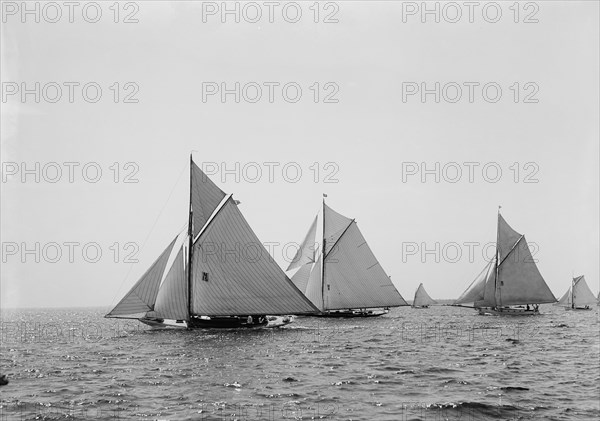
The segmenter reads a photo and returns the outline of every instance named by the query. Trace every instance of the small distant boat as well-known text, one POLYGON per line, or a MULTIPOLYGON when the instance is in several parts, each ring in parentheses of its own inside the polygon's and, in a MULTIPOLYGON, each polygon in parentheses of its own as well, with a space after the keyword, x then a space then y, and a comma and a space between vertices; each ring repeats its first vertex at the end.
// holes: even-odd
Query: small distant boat
POLYGON ((438 302, 432 299, 427 293, 422 283, 421 283, 417 289, 415 293, 414 299, 412 304, 412 308, 429 308, 430 305, 438 304, 438 302))
POLYGON ((321 312, 312 316, 327 317, 376 317, 388 313, 390 307, 409 305, 399 293, 377 260, 359 229, 355 220, 346 217, 332 210, 323 200, 321 219, 317 214, 295 256, 287 269, 288 272, 297 269, 291 280, 321 312), (317 225, 320 219, 322 231, 321 241, 316 242, 317 225))
POLYGON ((563 296, 556 305, 562 306, 567 310, 591 310, 591 306, 598 303, 598 299, 593 294, 586 282, 583 275, 572 279, 572 284, 568 291, 563 296))
POLYGON ((289 314, 308 314, 318 312, 317 308, 301 293, 271 257, 239 210, 239 202, 219 189, 193 161, 190 155, 190 191, 188 231, 180 245, 175 248, 179 235, 172 241, 153 264, 124 297, 105 317, 136 319, 154 328, 178 327, 195 328, 243 328, 276 327, 291 323, 293 319, 289 314), (240 250, 244 247, 252 248, 249 256, 240 255, 240 250), (171 257, 173 249, 177 249, 175 259, 171 257))
POLYGON ((472 303, 474 308, 478 310, 480 315, 539 315, 539 304, 556 302, 556 299, 541 275, 533 259, 524 235, 513 230, 498 211, 498 220, 496 252, 494 257, 460 297, 452 305, 461 305, 467 303, 472 303))

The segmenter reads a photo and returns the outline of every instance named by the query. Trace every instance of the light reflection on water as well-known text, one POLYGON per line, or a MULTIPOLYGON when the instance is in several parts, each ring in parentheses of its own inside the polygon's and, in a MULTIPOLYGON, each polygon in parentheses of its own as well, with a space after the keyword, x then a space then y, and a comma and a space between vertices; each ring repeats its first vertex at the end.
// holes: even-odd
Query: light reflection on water
POLYGON ((267 420, 290 419, 387 420, 577 419, 588 420, 600 417, 600 347, 598 309, 582 312, 565 312, 561 307, 541 306, 542 316, 518 318, 481 317, 468 309, 439 306, 424 310, 397 308, 381 318, 349 319, 297 318, 295 323, 283 329, 209 331, 153 330, 135 321, 104 319, 102 309, 52 309, 3 311, 1 371, 9 376, 10 384, 1 388, 2 419, 112 419, 267 420))

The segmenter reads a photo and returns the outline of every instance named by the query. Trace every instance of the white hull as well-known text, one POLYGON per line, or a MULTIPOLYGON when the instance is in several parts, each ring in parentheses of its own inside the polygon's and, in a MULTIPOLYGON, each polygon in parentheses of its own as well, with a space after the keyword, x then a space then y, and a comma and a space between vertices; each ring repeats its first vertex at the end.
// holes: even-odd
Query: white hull
POLYGON ((184 321, 178 322, 174 320, 163 320, 162 322, 152 319, 147 319, 143 318, 138 320, 139 321, 153 328, 159 329, 166 328, 187 328, 187 323, 184 321))
POLYGON ((589 306, 585 307, 573 307, 575 308, 569 307, 565 307, 565 310, 568 311, 585 310, 591 310, 593 309, 589 306))
POLYGON ((477 308, 479 312, 479 315, 504 316, 527 316, 540 315, 539 310, 533 309, 527 310, 526 308, 516 307, 517 308, 509 307, 503 307, 499 308, 477 308))

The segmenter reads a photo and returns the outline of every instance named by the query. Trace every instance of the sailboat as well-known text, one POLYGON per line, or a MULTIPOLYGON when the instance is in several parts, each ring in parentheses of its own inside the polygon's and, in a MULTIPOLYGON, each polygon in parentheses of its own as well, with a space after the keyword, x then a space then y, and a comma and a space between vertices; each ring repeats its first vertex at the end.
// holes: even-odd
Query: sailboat
POLYGON ((421 282, 415 293, 414 299, 412 304, 412 308, 427 308, 431 305, 438 304, 437 301, 433 300, 428 294, 425 290, 423 285, 421 282))
POLYGON ((539 304, 556 302, 556 299, 541 275, 533 259, 524 235, 513 230, 498 211, 497 236, 495 256, 486 266, 453 305, 460 305, 471 302, 481 315, 532 315, 539 314, 539 304))
POLYGON ((321 217, 317 214, 295 256, 286 271, 297 270, 291 278, 293 282, 321 312, 315 316, 326 317, 371 317, 380 316, 387 313, 391 307, 408 305, 393 284, 377 260, 359 229, 355 220, 346 217, 334 211, 323 201, 321 217), (322 233, 320 241, 316 243, 317 224, 320 219, 322 233))
POLYGON ((568 291, 561 298, 556 305, 564 306, 566 310, 591 310, 590 306, 598 302, 597 298, 593 294, 586 282, 583 275, 572 279, 572 284, 568 291))
POLYGON ((231 194, 225 194, 194 162, 190 155, 190 194, 187 232, 182 241, 176 236, 133 287, 105 317, 136 319, 153 327, 177 326, 191 328, 251 328, 285 324, 291 321, 290 314, 309 314, 319 311, 295 286, 269 254, 243 216, 231 194))

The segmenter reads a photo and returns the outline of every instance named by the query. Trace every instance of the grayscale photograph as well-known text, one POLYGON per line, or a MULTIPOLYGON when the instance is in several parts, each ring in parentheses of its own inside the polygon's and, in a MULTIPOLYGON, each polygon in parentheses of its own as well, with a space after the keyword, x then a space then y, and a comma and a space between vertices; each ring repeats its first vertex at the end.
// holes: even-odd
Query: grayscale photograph
POLYGON ((308 420, 375 421, 600 420, 600 0, 401 1, 395 0, 198 1, 193 0, 1 1, 0 41, 0 247, 0 420, 96 420, 249 421, 308 420))

